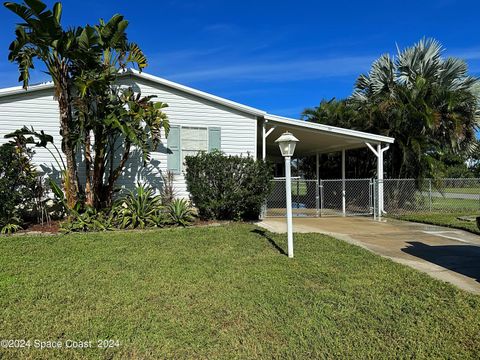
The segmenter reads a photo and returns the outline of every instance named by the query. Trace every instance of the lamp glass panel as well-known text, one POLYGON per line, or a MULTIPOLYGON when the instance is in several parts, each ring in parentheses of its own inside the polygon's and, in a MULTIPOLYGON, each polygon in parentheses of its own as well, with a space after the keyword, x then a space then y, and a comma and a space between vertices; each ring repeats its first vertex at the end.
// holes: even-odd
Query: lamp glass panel
POLYGON ((279 143, 280 151, 281 149, 282 156, 293 156, 294 151, 296 146, 296 142, 292 142, 288 141, 287 142, 283 142, 279 143))

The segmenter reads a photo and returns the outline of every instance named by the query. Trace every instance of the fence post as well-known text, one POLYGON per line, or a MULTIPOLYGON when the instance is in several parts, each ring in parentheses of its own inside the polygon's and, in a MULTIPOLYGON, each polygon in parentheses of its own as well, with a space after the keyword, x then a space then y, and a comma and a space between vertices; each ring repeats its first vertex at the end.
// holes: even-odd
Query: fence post
POLYGON ((432 212, 432 179, 429 179, 429 211, 432 212))
POLYGON ((320 202, 319 195, 320 190, 319 187, 319 180, 317 177, 316 182, 316 216, 319 217, 319 206, 320 208, 319 200, 320 202))
POLYGON ((369 180, 369 211, 372 211, 373 209, 373 198, 372 200, 373 192, 373 183, 371 177, 369 180))
POLYGON ((320 217, 324 216, 323 215, 324 199, 323 183, 323 180, 320 180, 320 217))
POLYGON ((300 199, 299 186, 300 182, 301 181, 297 180, 297 185, 296 200, 296 206, 298 210, 299 207, 300 199))

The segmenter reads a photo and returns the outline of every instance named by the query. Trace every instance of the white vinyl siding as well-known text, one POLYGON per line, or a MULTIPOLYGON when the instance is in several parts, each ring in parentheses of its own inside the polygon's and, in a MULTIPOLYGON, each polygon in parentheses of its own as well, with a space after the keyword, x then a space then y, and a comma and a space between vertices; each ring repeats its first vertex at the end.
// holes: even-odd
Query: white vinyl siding
MULTIPOLYGON (((134 87, 134 91, 141 91, 143 96, 154 95, 153 101, 159 101, 169 104, 165 111, 168 116, 171 126, 183 128, 201 128, 208 129, 205 135, 207 140, 207 152, 212 131, 216 134, 215 147, 220 149, 228 155, 256 156, 256 117, 251 115, 173 88, 133 76, 121 78, 120 84, 134 87)), ((0 97, 0 144, 9 141, 2 136, 25 125, 34 126, 35 130, 43 130, 54 137, 56 145, 60 148, 59 124, 59 115, 57 102, 53 97, 53 89, 47 89, 0 97)), ((138 182, 147 182, 157 189, 162 187, 161 172, 166 172, 168 168, 167 163, 168 146, 166 136, 162 133, 162 143, 156 151, 152 152, 150 161, 145 168, 139 154, 134 154, 128 162, 124 173, 117 183, 119 186, 132 187, 138 182)), ((41 168, 49 168, 55 165, 51 155, 45 149, 35 148, 34 162, 41 168)), ((188 196, 182 168, 177 176, 176 174, 174 185, 178 196, 184 197, 188 196)), ((84 171, 82 163, 79 170, 84 171)))
MULTIPOLYGON (((4 139, 5 135, 25 126, 29 128, 33 126, 36 131, 42 130, 47 134, 53 136, 56 146, 61 150, 61 138, 59 132, 59 115, 58 104, 53 95, 53 89, 40 90, 42 91, 28 92, 4 97, 0 97, 0 144, 7 143, 10 139, 4 139)), ((34 148, 35 153, 32 160, 40 171, 48 171, 57 166, 50 153, 45 148, 34 148)))
MULTIPOLYGON (((256 130, 257 124, 256 117, 212 102, 150 81, 133 77, 133 79, 123 78, 120 84, 127 85, 133 85, 135 91, 141 91, 142 95, 155 95, 154 101, 159 101, 169 104, 165 110, 171 125, 180 127, 180 133, 184 127, 215 129, 221 129, 220 148, 226 155, 256 156, 256 130)), ((152 153, 152 170, 159 171, 167 171, 167 141, 163 134, 162 145, 157 151, 152 153)), ((178 196, 184 197, 188 196, 184 179, 183 168, 180 173, 176 175, 174 183, 178 196)), ((148 171, 147 176, 153 180, 153 186, 158 187, 161 183, 160 176, 153 172, 148 171)))

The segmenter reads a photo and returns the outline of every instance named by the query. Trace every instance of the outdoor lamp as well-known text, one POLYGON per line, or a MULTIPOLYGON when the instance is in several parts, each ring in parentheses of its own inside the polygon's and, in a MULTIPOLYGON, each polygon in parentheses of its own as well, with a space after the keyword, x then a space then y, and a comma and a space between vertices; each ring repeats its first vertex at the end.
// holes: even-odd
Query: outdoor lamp
POLYGON ((293 156, 296 144, 299 140, 293 136, 290 132, 284 132, 275 142, 279 144, 279 147, 283 157, 285 158, 285 172, 286 194, 286 202, 287 224, 287 237, 288 257, 293 259, 293 233, 292 210, 291 185, 291 157, 293 156))
POLYGON ((291 157, 293 156, 296 145, 296 144, 299 140, 293 136, 294 135, 289 132, 284 132, 275 142, 279 144, 279 146, 282 156, 287 157, 291 157))

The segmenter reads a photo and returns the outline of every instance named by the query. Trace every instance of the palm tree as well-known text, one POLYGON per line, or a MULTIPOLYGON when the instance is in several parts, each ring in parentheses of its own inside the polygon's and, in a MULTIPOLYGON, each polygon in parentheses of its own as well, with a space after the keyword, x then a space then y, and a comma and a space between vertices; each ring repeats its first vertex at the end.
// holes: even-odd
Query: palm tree
POLYGON ((468 75, 466 63, 458 58, 442 58, 443 47, 435 39, 422 39, 415 45, 397 53, 395 58, 385 54, 374 62, 368 75, 361 75, 357 80, 351 100, 363 118, 363 122, 376 132, 395 137, 396 142, 389 153, 389 172, 394 175, 419 178, 435 174, 435 153, 447 150, 456 152, 469 151, 475 139, 475 132, 478 127, 477 100, 474 89, 478 84, 478 79, 468 75))
MULTIPOLYGON (((120 15, 115 15, 107 22, 101 20, 97 26, 87 26, 64 30, 61 24, 62 7, 60 3, 55 3, 52 10, 48 10, 46 5, 39 0, 29 0, 22 4, 8 2, 4 5, 23 20, 15 29, 16 38, 10 45, 9 60, 18 64, 21 81, 25 90, 29 85, 30 73, 36 59, 43 62, 54 84, 56 97, 59 106, 60 120, 61 147, 66 159, 66 168, 63 174, 63 184, 68 206, 73 209, 78 200, 78 194, 82 192, 79 186, 76 158, 76 149, 80 146, 84 146, 87 172, 86 182, 86 191, 89 203, 93 203, 92 165, 90 132, 95 128, 95 119, 86 115, 92 111, 93 104, 107 106, 108 102, 108 90, 120 70, 125 68, 128 63, 134 63, 141 71, 147 64, 147 60, 137 44, 127 42, 126 29, 129 23, 120 15), (98 100, 93 103, 92 98, 98 100)), ((99 156, 106 150, 101 131, 96 134, 95 148, 99 156)), ((93 164, 93 170, 99 178, 103 173, 101 155, 99 161, 93 164)))
POLYGON ((65 31, 60 24, 62 12, 62 7, 60 3, 55 4, 52 11, 48 10, 45 4, 37 0, 31 0, 24 4, 19 4, 11 2, 6 2, 4 6, 19 16, 24 22, 17 25, 15 32, 16 37, 10 46, 9 60, 18 64, 20 75, 19 79, 26 90, 29 86, 30 70, 34 68, 35 59, 42 61, 53 81, 55 90, 55 96, 58 102, 60 117, 60 128, 62 139, 61 147, 66 159, 66 170, 63 177, 64 187, 69 207, 75 206, 79 189, 74 146, 74 135, 71 130, 73 122, 71 105, 72 101, 70 88, 71 80, 69 68, 72 55, 75 51, 74 33, 70 31, 65 31))

